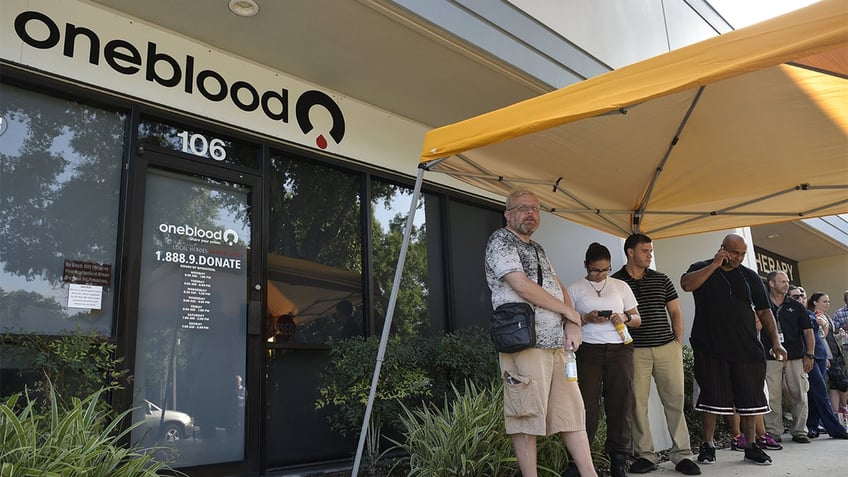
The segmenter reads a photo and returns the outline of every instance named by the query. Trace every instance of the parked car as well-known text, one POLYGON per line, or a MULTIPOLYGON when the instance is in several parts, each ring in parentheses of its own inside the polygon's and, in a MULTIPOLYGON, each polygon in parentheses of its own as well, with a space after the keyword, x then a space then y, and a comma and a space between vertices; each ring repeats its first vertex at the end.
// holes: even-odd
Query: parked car
POLYGON ((142 423, 136 430, 157 437, 169 442, 176 441, 193 435, 194 429, 193 419, 186 413, 173 410, 164 410, 164 420, 161 408, 148 400, 144 400, 141 406, 141 411, 143 412, 142 423))

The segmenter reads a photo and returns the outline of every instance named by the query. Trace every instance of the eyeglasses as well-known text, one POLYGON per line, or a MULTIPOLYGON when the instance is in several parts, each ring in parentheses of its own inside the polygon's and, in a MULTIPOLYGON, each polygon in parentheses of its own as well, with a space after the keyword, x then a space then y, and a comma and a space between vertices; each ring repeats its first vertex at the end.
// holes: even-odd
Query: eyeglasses
POLYGON ((790 295, 791 298, 796 299, 800 298, 800 297, 804 295, 798 294, 793 294, 795 295, 790 295))
POLYGON ((531 206, 527 205, 518 205, 520 206, 515 206, 505 209, 508 211, 517 210, 521 213, 525 213, 531 211, 534 213, 539 213, 541 209, 541 205, 535 205, 531 206))
POLYGON ((591 268, 587 268, 588 273, 598 273, 596 274, 606 273, 610 272, 613 269, 610 267, 608 268, 603 269, 591 268))

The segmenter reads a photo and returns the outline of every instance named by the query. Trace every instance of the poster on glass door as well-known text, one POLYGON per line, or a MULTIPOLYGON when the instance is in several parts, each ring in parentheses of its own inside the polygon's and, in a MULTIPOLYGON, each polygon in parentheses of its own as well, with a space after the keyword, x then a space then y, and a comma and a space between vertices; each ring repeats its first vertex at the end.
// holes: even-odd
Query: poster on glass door
POLYGON ((133 417, 145 423, 133 432, 133 442, 145 445, 164 445, 176 451, 176 468, 242 460, 244 456, 244 396, 247 331, 247 263, 250 246, 251 222, 249 208, 249 190, 241 186, 209 178, 151 170, 146 180, 140 275, 139 304, 134 376, 134 401, 140 408, 133 417))
POLYGON ((155 261, 172 266, 182 278, 180 301, 180 328, 187 330, 209 330, 213 325, 210 314, 213 305, 215 277, 227 273, 240 275, 244 274, 245 249, 237 231, 231 228, 212 230, 193 225, 179 225, 160 223, 157 232, 164 235, 159 241, 163 246, 154 251, 155 261))

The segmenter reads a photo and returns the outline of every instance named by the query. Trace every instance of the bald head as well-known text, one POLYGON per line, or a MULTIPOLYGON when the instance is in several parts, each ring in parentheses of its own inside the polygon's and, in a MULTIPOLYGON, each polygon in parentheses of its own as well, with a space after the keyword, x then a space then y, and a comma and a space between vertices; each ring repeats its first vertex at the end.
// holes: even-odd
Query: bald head
POLYGON ((747 245, 743 237, 738 234, 732 233, 725 236, 723 240, 722 245, 726 248, 730 248, 740 246, 745 247, 747 250, 747 245))
POLYGON ((721 247, 728 255, 727 261, 722 267, 728 270, 739 267, 747 254, 747 245, 743 237, 740 235, 734 233, 726 235, 722 243, 721 247))

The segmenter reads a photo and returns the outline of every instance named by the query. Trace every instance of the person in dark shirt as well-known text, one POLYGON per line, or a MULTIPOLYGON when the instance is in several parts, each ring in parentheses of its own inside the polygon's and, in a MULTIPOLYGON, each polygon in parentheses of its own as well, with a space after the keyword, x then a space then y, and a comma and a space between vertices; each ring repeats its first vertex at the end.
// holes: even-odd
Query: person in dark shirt
POLYGON ((683 290, 693 292, 695 303, 695 315, 690 340, 694 353, 694 372, 700 391, 695 409, 702 412, 704 440, 697 461, 710 464, 715 462, 714 434, 718 415, 740 414, 742 432, 746 439, 745 460, 758 464, 771 464, 771 458, 756 444, 756 416, 770 412, 764 389, 766 369, 765 355, 756 326, 755 313, 762 325, 762 330, 770 340, 776 359, 783 361, 787 355, 778 337, 775 321, 767 295, 757 272, 742 265, 748 247, 742 235, 728 234, 713 258, 692 264, 679 281, 683 290))
POLYGON ((806 426, 808 410, 807 390, 809 386, 808 374, 813 367, 815 342, 811 323, 803 306, 787 295, 789 280, 785 272, 773 271, 766 276, 770 292, 769 296, 772 312, 775 317, 779 338, 787 352, 787 361, 778 361, 772 356, 771 342, 761 335, 762 346, 768 351, 767 362, 766 382, 768 386, 771 411, 765 415, 765 428, 772 438, 778 440, 783 432, 783 411, 782 401, 784 385, 792 405, 791 409, 793 421, 790 431, 793 441, 801 443, 809 443, 806 426))

